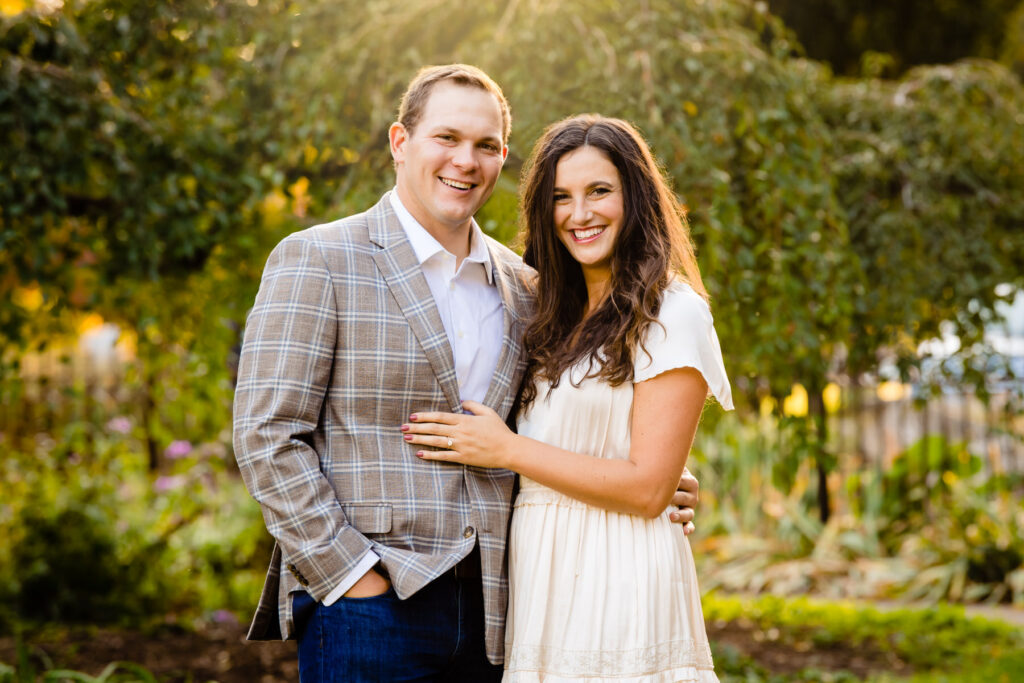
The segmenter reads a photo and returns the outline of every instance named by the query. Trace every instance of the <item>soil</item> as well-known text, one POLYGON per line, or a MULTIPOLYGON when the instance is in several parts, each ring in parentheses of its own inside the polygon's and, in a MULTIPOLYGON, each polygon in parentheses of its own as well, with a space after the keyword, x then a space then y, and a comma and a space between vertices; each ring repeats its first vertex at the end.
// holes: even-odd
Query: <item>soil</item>
MULTIPOLYGON (((152 633, 98 628, 64 629, 47 631, 26 639, 32 665, 39 671, 57 668, 71 669, 96 676, 111 662, 128 661, 143 665, 163 683, 218 681, 222 683, 263 683, 292 682, 298 680, 295 642, 246 642, 242 624, 230 623, 205 626, 197 631, 167 628, 152 633)), ((825 647, 808 642, 781 643, 776 633, 738 622, 707 623, 716 656, 727 647, 748 656, 770 673, 785 674, 812 667, 822 671, 845 670, 863 677, 876 672, 910 673, 910 667, 890 653, 845 645, 825 647)), ((14 638, 0 638, 0 662, 14 665, 18 657, 14 638)))
POLYGON ((777 674, 791 674, 807 669, 816 669, 820 671, 846 671, 865 679, 872 674, 887 672, 906 676, 913 672, 912 667, 892 652, 867 645, 855 645, 844 643, 820 644, 808 640, 793 642, 780 641, 777 629, 763 630, 754 625, 737 622, 710 622, 705 625, 712 644, 713 655, 717 657, 724 648, 731 648, 750 658, 770 673, 777 674))

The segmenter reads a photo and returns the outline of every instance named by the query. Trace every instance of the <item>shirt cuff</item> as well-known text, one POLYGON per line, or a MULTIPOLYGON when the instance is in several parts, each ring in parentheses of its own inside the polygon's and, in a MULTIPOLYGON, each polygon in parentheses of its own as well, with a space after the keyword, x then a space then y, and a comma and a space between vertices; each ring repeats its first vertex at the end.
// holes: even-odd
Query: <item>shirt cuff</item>
POLYGON ((325 606, 331 606, 347 592, 361 578, 369 571, 379 563, 380 557, 370 549, 363 557, 354 569, 352 569, 334 589, 323 599, 322 604, 325 606))

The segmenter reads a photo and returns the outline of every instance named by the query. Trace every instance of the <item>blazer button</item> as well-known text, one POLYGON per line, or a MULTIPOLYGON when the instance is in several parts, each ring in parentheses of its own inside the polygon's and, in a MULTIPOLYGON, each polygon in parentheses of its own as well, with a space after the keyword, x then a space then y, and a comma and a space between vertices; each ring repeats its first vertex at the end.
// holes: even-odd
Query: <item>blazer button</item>
POLYGON ((308 582, 298 569, 296 568, 294 564, 289 563, 287 566, 288 569, 293 575, 300 584, 304 586, 308 586, 308 582))
POLYGON ((473 536, 474 532, 474 528, 471 526, 467 526, 464 531, 463 536, 464 534, 464 538, 469 538, 473 536))

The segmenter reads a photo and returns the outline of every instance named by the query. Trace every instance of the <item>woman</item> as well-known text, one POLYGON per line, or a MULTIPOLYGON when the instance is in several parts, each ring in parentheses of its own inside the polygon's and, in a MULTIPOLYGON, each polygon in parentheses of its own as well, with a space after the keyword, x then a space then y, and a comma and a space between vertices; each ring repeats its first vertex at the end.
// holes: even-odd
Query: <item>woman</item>
POLYGON ((511 595, 506 627, 506 681, 715 681, 690 548, 680 526, 670 523, 668 505, 684 465, 708 394, 731 410, 731 392, 684 217, 643 139, 628 122, 585 114, 551 125, 537 144, 525 171, 522 207, 526 245, 524 260, 538 271, 538 307, 524 338, 530 361, 515 435, 492 410, 470 401, 463 405, 473 414, 421 413, 402 427, 409 442, 442 449, 418 451, 419 458, 510 469, 522 475, 509 540, 511 595))

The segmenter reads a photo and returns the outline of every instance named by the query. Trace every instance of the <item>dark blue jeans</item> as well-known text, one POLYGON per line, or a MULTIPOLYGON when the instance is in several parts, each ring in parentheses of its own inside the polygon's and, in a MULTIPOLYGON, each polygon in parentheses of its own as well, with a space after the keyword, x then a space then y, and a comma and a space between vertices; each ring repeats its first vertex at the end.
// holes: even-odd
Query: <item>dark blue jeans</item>
POLYGON ((447 682, 499 682, 503 667, 490 664, 485 655, 482 587, 479 579, 456 579, 450 571, 406 600, 399 600, 392 588, 382 595, 368 598, 342 598, 328 608, 316 602, 304 591, 293 596, 298 642, 300 683, 358 682, 381 683, 396 681, 447 682))

